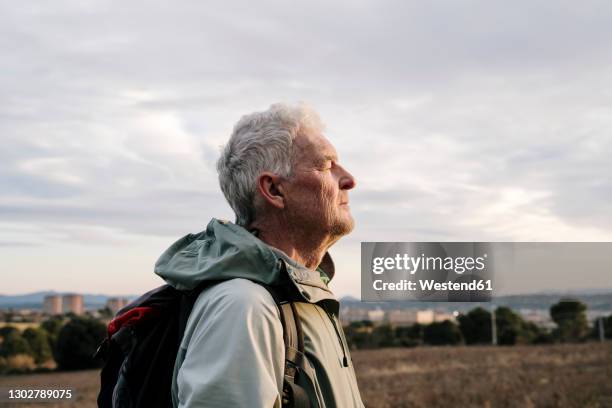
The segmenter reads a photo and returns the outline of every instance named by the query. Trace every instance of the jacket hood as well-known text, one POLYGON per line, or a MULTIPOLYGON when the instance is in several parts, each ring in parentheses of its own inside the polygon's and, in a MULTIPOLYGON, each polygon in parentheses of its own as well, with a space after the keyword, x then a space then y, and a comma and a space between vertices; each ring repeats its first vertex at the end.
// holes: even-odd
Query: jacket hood
POLYGON ((237 278, 244 278, 255 282, 272 286, 286 284, 289 280, 296 288, 305 302, 314 303, 327 300, 335 304, 333 309, 337 309, 337 300, 321 278, 325 274, 330 280, 334 275, 334 267, 330 255, 326 253, 317 271, 310 270, 291 259, 283 252, 266 244, 244 228, 229 222, 212 218, 205 231, 184 236, 169 247, 160 257, 155 265, 155 273, 164 279, 170 285, 179 290, 192 290, 205 281, 219 281, 237 278))

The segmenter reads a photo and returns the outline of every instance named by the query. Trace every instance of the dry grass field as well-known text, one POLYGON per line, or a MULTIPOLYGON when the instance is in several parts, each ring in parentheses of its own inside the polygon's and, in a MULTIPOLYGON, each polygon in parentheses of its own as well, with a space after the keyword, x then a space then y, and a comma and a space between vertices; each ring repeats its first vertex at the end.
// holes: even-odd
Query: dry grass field
MULTIPOLYGON (((593 407, 612 407, 612 341, 605 344, 499 347, 425 347, 410 349, 388 349, 353 352, 353 358, 366 407, 593 407)), ((94 407, 98 385, 98 372, 94 370, 69 373, 56 373, 0 377, 0 388, 9 386, 30 387, 75 387, 77 400, 71 403, 17 404, 12 406, 23 408, 37 406, 49 408, 56 407, 94 407)))
POLYGON ((612 342, 602 344, 597 343, 573 345, 496 347, 451 347, 371 350, 354 353, 353 358, 366 407, 575 407, 612 407, 612 342))

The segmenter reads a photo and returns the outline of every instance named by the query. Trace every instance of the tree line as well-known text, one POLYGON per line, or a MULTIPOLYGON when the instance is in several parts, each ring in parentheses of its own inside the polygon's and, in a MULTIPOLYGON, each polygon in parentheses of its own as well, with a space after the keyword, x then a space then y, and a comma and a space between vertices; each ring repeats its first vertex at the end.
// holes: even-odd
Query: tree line
MULTIPOLYGON (((94 352, 106 334, 105 324, 100 319, 71 315, 48 318, 35 328, 28 328, 23 331, 11 326, 0 327, 0 374, 50 369, 71 370, 100 367, 100 362, 93 359, 94 352)), ((369 321, 353 322, 344 329, 350 348, 361 349, 384 347, 411 347, 422 345, 492 344, 492 313, 479 306, 465 314, 459 315, 456 323, 449 320, 427 324, 415 324, 405 327, 397 327, 387 324, 376 325, 369 321)), ((590 327, 586 317, 586 305, 576 300, 562 300, 550 308, 550 315, 556 326, 553 330, 548 330, 526 320, 506 306, 495 309, 495 323, 497 343, 501 345, 530 344, 561 342, 578 342, 599 337, 598 326, 590 327)), ((606 339, 612 339, 612 314, 602 320, 606 339)))
MULTIPOLYGON (((550 316, 555 325, 555 329, 549 330, 528 321, 508 307, 497 307, 494 312, 494 319, 491 312, 481 307, 477 307, 464 314, 459 315, 456 322, 448 320, 426 324, 414 324, 410 326, 395 326, 388 324, 376 324, 367 320, 350 323, 345 329, 347 341, 352 349, 368 349, 384 347, 412 347, 422 345, 461 345, 490 344, 495 343, 501 345, 532 344, 544 344, 562 342, 581 342, 600 337, 598 323, 590 327, 586 315, 587 306, 578 300, 563 299, 549 308, 550 316)), ((604 338, 612 339, 612 315, 603 318, 604 338)))
POLYGON ((106 327, 104 323, 97 319, 90 317, 82 317, 69 315, 49 318, 41 323, 39 327, 26 328, 23 332, 12 326, 5 326, 0 328, 0 374, 16 373, 37 370, 49 370, 57 368, 63 370, 81 369, 98 367, 101 363, 93 359, 93 354, 106 333, 106 327))

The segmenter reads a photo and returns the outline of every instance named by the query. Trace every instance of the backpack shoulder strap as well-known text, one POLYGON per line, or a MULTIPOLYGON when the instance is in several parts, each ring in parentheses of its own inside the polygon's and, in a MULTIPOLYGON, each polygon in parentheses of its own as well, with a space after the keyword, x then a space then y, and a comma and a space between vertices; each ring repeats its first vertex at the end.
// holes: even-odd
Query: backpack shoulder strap
POLYGON ((310 408, 310 400, 305 390, 297 384, 296 379, 304 362, 304 336, 298 312, 294 302, 283 300, 276 289, 268 286, 265 286, 272 296, 279 309, 281 322, 283 329, 283 337, 285 348, 285 363, 283 387, 282 404, 283 408, 310 408))

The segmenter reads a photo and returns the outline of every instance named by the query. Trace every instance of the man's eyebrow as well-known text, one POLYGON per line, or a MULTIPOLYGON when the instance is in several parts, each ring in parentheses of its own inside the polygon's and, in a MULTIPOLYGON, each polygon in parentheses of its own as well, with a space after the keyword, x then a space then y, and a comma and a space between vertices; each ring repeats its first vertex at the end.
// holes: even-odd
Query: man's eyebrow
POLYGON ((324 158, 325 160, 338 161, 338 159, 336 155, 332 154, 328 154, 324 156, 324 158))

